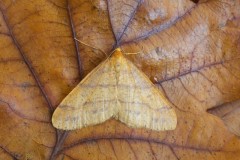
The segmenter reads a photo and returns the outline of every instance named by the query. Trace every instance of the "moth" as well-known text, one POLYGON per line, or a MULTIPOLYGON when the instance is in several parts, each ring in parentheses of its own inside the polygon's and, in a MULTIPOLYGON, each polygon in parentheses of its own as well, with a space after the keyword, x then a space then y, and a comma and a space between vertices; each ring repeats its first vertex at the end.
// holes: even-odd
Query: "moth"
POLYGON ((109 119, 114 118, 130 127, 137 128, 145 128, 158 131, 169 130, 175 129, 177 124, 177 117, 175 112, 168 101, 160 91, 149 79, 146 75, 135 66, 132 62, 125 58, 120 48, 117 48, 110 57, 100 64, 81 81, 62 101, 54 112, 52 119, 53 126, 59 129, 66 130, 73 130, 102 123, 109 119))

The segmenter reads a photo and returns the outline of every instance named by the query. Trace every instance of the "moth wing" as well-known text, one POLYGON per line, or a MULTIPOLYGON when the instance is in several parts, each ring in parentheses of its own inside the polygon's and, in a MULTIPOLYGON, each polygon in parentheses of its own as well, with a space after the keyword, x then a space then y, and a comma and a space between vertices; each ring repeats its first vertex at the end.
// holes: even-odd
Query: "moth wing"
POLYGON ((55 111, 53 115, 52 120, 53 126, 59 129, 68 130, 79 129, 83 127, 98 124, 103 122, 107 120, 112 117, 115 112, 115 108, 120 103, 117 103, 116 94, 116 80, 113 62, 108 59, 101 64, 97 67, 89 74, 70 92, 60 104, 55 111))
POLYGON ((119 80, 118 85, 118 99, 120 103, 121 107, 119 107, 118 115, 118 119, 124 123, 132 127, 139 128, 146 128, 159 131, 164 130, 171 130, 175 129, 177 124, 177 120, 176 113, 167 100, 160 91, 149 79, 146 75, 135 66, 131 62, 124 58, 122 61, 123 66, 121 71, 119 80), (126 88, 126 83, 128 85, 126 88))

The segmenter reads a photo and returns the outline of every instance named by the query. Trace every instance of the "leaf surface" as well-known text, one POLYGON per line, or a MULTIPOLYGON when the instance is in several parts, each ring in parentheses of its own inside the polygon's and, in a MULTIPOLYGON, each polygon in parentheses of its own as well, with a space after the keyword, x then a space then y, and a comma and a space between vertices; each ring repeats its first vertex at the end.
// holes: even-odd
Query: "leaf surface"
POLYGON ((240 0, 201 0, 197 3, 187 0, 170 1, 166 0, 159 1, 155 0, 144 1, 102 0, 55 0, 17 0, 0 0, 0 130, 0 159, 57 159, 61 160, 88 159, 98 160, 109 159, 170 159, 177 160, 202 159, 237 160, 240 155, 239 124, 240 71, 240 0), (125 56, 149 77, 152 82, 161 90, 172 104, 177 114, 178 120, 177 128, 173 131, 155 132, 144 129, 132 129, 115 120, 110 120, 103 124, 74 131, 68 132, 57 130, 51 125, 51 117, 54 110, 65 96, 93 69, 106 58, 105 51, 108 55, 118 45, 127 53, 139 52, 137 54, 125 56), (228 112, 232 114, 226 118, 222 115, 228 112), (77 42, 74 38, 78 39, 81 43, 77 42))

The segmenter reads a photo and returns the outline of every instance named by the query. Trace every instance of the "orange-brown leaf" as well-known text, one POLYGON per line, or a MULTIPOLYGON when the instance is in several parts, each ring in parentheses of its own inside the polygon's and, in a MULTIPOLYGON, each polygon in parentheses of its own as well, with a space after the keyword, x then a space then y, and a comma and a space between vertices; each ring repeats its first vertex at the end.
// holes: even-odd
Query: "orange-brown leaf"
POLYGON ((175 160, 205 159, 238 160, 240 156, 239 123, 239 114, 240 84, 240 0, 201 0, 197 1, 183 0, 172 1, 164 0, 160 1, 156 0, 127 0, 40 0, 36 1, 24 0, 0 0, 0 146, 0 159, 64 159, 68 160, 77 159, 94 159, 98 160, 107 159, 171 159, 175 160), (55 108, 72 89, 92 70, 106 58, 105 52, 108 54, 117 47, 121 47, 124 52, 140 52, 137 54, 125 56, 149 77, 164 94, 173 105, 178 118, 178 124, 176 130, 172 131, 157 132, 144 129, 132 129, 115 120, 110 120, 103 124, 69 132, 65 132, 55 129, 51 123, 51 117, 55 108), (227 117, 221 116, 230 112, 227 117), (73 38, 79 39, 80 43, 73 38))

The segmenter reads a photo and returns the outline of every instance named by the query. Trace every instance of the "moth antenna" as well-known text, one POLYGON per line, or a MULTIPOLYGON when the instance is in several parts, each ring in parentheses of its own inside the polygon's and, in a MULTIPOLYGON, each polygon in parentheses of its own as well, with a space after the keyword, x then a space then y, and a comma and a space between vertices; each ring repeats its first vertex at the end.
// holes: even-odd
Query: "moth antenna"
MULTIPOLYGON (((94 47, 88 44, 83 42, 84 41, 79 40, 76 38, 74 38, 75 40, 82 44, 86 46, 100 51, 101 52, 105 54, 106 58, 102 63, 106 63, 114 52, 114 51, 118 49, 118 48, 113 50, 109 55, 105 52, 99 48, 94 47)), ((100 69, 99 67, 96 71, 100 69)))
MULTIPOLYGON (((94 47, 84 42, 79 40, 80 39, 74 38, 75 40, 84 45, 94 49, 98 50, 103 53, 104 53, 107 58, 106 58, 107 60, 110 56, 111 58, 111 56, 114 52, 116 49, 121 48, 119 47, 115 49, 108 55, 106 55, 108 54, 99 48, 94 47)), ((135 55, 140 53, 140 51, 138 52, 133 52, 127 53, 123 51, 124 54, 127 55, 135 55)))
POLYGON ((125 52, 122 48, 123 54, 128 55, 134 55, 142 53, 140 51, 136 52, 125 52))
POLYGON ((126 55, 136 55, 142 53, 140 52, 132 52, 128 53, 122 52, 126 55))
POLYGON ((74 38, 75 40, 84 45, 94 49, 98 50, 103 53, 104 53, 106 57, 108 57, 107 53, 102 50, 99 48, 94 47, 88 44, 83 42, 84 41, 81 41, 76 38, 74 38))

